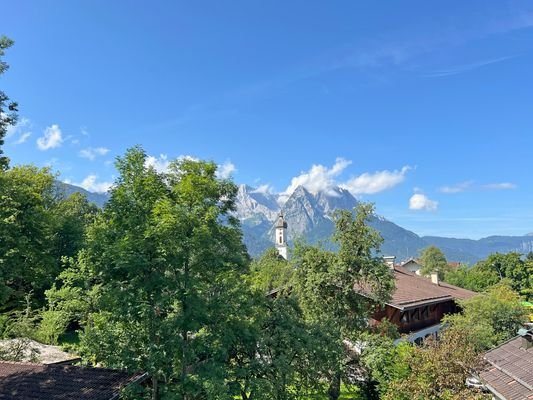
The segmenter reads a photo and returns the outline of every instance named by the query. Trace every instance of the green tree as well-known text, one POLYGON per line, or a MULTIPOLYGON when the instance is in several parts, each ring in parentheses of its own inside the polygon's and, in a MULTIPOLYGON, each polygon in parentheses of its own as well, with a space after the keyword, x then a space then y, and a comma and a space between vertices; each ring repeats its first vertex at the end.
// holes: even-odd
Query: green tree
POLYGON ((462 267, 454 271, 447 272, 445 276, 445 280, 452 284, 472 290, 480 292, 484 291, 501 281, 506 281, 515 291, 528 298, 532 298, 533 294, 533 261, 528 257, 523 258, 521 254, 516 252, 511 252, 506 254, 496 253, 489 256, 484 260, 478 262, 472 268, 462 267))
MULTIPOLYGON (((82 351, 87 359, 109 366, 149 372, 152 379, 152 394, 154 399, 160 395, 183 399, 214 398, 228 392, 226 363, 230 355, 225 336, 231 337, 231 326, 238 325, 240 297, 235 288, 241 274, 247 272, 248 260, 237 221, 229 214, 234 208, 235 185, 231 181, 217 179, 215 163, 184 160, 173 162, 168 173, 161 174, 146 165, 146 155, 141 148, 133 148, 116 162, 120 175, 104 209, 88 232, 87 247, 79 254, 76 266, 84 280, 79 293, 91 295, 88 317, 81 339, 82 351)), ((69 278, 76 283, 74 270, 69 278)))
POLYGON ((465 335, 477 352, 486 350, 516 336, 518 329, 522 327, 527 320, 527 312, 521 304, 520 296, 509 287, 503 283, 494 286, 486 293, 480 294, 470 299, 466 300, 460 302, 462 313, 445 317, 444 321, 465 335))
MULTIPOLYGON (((14 125, 17 120, 17 103, 9 100, 9 97, 4 92, 0 90, 0 171, 8 168, 9 160, 4 154, 2 148, 8 127, 14 125)), ((5 50, 11 47, 14 42, 5 36, 0 36, 0 75, 2 75, 9 67, 7 63, 2 59, 5 54, 5 50)))
POLYGON ((263 298, 260 308, 255 315, 256 321, 256 330, 246 351, 241 351, 236 359, 238 363, 236 379, 242 400, 259 399, 272 399, 281 400, 298 399, 306 395, 324 393, 324 386, 322 380, 333 366, 332 363, 343 354, 337 354, 342 347, 330 333, 328 326, 306 321, 295 298, 289 295, 281 295, 275 298, 263 298))
POLYGON ((474 291, 481 292, 498 283, 501 279, 497 271, 493 268, 482 263, 478 263, 472 267, 464 265, 461 266, 455 270, 451 270, 445 273, 444 280, 450 284, 468 289, 474 291))
POLYGON ((448 263, 444 254, 438 247, 434 246, 430 246, 422 250, 420 257, 420 261, 422 265, 421 274, 427 276, 436 271, 439 275, 440 279, 443 279, 445 274, 449 269, 448 263))
POLYGON ((280 289, 285 288, 289 285, 294 269, 284 258, 279 255, 278 251, 274 248, 269 248, 260 258, 253 261, 250 268, 252 272, 250 276, 253 287, 264 292, 274 289, 280 289))
POLYGON ((372 393, 367 397, 378 398, 384 395, 390 390, 390 386, 392 382, 403 379, 409 376, 410 371, 408 363, 409 359, 414 351, 414 347, 408 342, 402 342, 395 346, 392 338, 386 336, 366 333, 361 335, 360 342, 364 344, 360 359, 360 363, 367 373, 371 388, 377 389, 377 393, 372 393))
POLYGON ((52 226, 53 234, 52 238, 53 244, 53 255, 58 261, 63 257, 75 257, 85 244, 85 235, 87 228, 94 220, 98 212, 98 208, 93 204, 88 202, 87 198, 82 194, 76 192, 65 198, 61 196, 51 211, 52 226))
MULTIPOLYGON (((394 285, 393 275, 378 254, 382 239, 377 231, 366 224, 373 212, 372 204, 360 204, 353 213, 345 210, 339 211, 334 216, 336 227, 334 238, 339 247, 338 253, 329 252, 315 246, 299 244, 295 248, 293 260, 295 268, 293 283, 293 289, 308 320, 329 325, 335 330, 335 337, 340 341, 347 339, 354 340, 359 332, 365 328, 367 317, 371 311, 371 304, 381 304, 387 301, 392 292, 394 285), (362 289, 372 296, 372 302, 357 292, 362 289)), ((336 399, 340 396, 341 374, 345 367, 344 360, 339 359, 330 376, 329 398, 336 399)))
POLYGON ((44 291, 50 288, 62 269, 62 258, 66 256, 73 257, 83 246, 86 227, 96 213, 96 208, 88 203, 84 196, 76 193, 67 198, 62 197, 57 191, 54 177, 47 168, 40 169, 33 166, 19 166, 0 172, 0 307, 9 309, 17 306, 27 293, 32 293, 37 306, 44 305, 44 291))
MULTIPOLYGON (((465 387, 465 379, 470 376, 472 372, 482 366, 481 358, 475 351, 470 342, 464 334, 458 330, 447 330, 441 336, 440 341, 426 340, 421 347, 413 346, 400 361, 393 361, 392 366, 401 361, 401 366, 396 366, 399 370, 399 374, 390 374, 386 377, 393 379, 385 386, 386 390, 382 397, 385 400, 467 400, 490 399, 491 396, 465 387)), ((390 367, 385 369, 390 371, 390 367)))
POLYGON ((0 173, 2 181, 0 187, 0 271, 1 276, 0 289, 0 303, 9 308, 15 306, 17 301, 21 300, 27 292, 33 291, 36 296, 43 295, 44 289, 49 288, 57 274, 54 258, 51 253, 51 238, 53 234, 50 211, 54 206, 55 202, 54 189, 54 179, 47 169, 39 169, 35 167, 16 167, 0 173))

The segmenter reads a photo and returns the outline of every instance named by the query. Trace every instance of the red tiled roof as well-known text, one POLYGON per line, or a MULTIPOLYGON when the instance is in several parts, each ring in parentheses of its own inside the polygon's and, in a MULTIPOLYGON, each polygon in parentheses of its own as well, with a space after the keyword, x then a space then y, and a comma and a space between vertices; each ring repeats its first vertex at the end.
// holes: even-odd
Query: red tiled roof
MULTIPOLYGON (((421 305, 447 301, 452 300, 461 300, 473 297, 476 293, 466 289, 461 288, 442 282, 438 285, 431 282, 429 278, 423 277, 409 271, 405 268, 400 266, 394 266, 395 289, 390 300, 387 304, 391 306, 402 310, 408 308, 421 306, 421 305)), ((363 285, 357 285, 355 289, 365 295, 371 295, 371 290, 363 285)))
POLYGON ((394 267, 395 285, 396 288, 389 303, 391 305, 398 308, 404 308, 425 303, 452 300, 461 300, 473 297, 476 293, 466 289, 461 288, 442 282, 437 285, 431 282, 429 278, 423 277, 415 274, 402 267, 394 267))
POLYGON ((490 387, 491 391, 497 392, 506 400, 528 400, 533 399, 533 348, 525 349, 521 347, 522 337, 517 337, 486 353, 484 359, 489 362, 490 367, 484 371, 480 373, 480 378, 490 387))
POLYGON ((0 400, 64 400, 68 399, 85 400, 110 400, 118 397, 121 389, 131 383, 142 379, 145 374, 129 374, 122 371, 100 368, 79 367, 70 365, 47 365, 27 363, 0 362, 0 400))

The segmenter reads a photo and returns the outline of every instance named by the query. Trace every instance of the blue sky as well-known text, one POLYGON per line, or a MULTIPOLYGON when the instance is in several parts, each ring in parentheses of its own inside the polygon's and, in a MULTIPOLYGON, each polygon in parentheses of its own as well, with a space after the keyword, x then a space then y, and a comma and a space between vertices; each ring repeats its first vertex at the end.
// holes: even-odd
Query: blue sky
POLYGON ((354 1, 194 1, 53 1, 3 2, 0 31, 17 41, 5 58, 12 68, 0 79, 1 88, 20 103, 20 125, 10 131, 5 150, 15 164, 51 165, 61 178, 93 190, 104 190, 115 177, 113 160, 131 146, 140 143, 153 158, 152 163, 163 166, 166 160, 185 155, 214 160, 238 182, 278 192, 289 192, 298 182, 316 190, 340 183, 361 199, 375 203, 379 214, 420 234, 477 238, 494 234, 517 235, 533 232, 533 188, 530 171, 533 145, 533 3, 529 1, 418 1, 396 2, 354 1))

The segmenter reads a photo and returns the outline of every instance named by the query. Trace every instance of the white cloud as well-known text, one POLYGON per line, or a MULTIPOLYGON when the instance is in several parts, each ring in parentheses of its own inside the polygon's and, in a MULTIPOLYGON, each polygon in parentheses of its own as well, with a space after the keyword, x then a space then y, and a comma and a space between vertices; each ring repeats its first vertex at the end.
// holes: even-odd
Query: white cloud
POLYGON ((254 193, 267 194, 271 194, 274 192, 273 187, 269 184, 265 184, 261 185, 251 192, 254 193))
POLYGON ((62 134, 61 130, 57 124, 53 124, 45 129, 43 137, 38 138, 37 141, 38 148, 43 151, 48 150, 54 148, 60 147, 63 141, 62 134))
POLYGON ((438 208, 438 202, 430 199, 425 195, 420 193, 416 193, 412 195, 409 201, 409 209, 414 210, 422 210, 433 211, 438 208))
POLYGON ((507 190, 516 189, 517 185, 513 183, 509 182, 491 183, 483 185, 476 184, 475 186, 474 181, 467 181, 455 185, 449 186, 444 186, 439 188, 439 192, 451 194, 475 190, 507 190))
POLYGON ((448 193, 450 194, 463 192, 471 188, 474 182, 472 181, 467 181, 451 186, 444 186, 439 188, 439 191, 443 193, 448 193))
POLYGON ((364 173, 340 185, 340 187, 347 189, 354 195, 367 194, 374 194, 391 188, 403 182, 407 173, 412 168, 408 166, 404 166, 401 170, 387 171, 389 170, 378 171, 374 173, 364 173))
POLYGON ((287 188, 285 193, 288 197, 298 186, 302 186, 313 193, 324 191, 329 192, 338 185, 335 178, 342 173, 344 169, 350 165, 351 161, 341 158, 337 158, 335 163, 330 169, 322 165, 313 165, 310 170, 292 178, 291 183, 287 188))
POLYGON ((330 168, 319 164, 312 166, 310 170, 292 178, 291 183, 283 193, 280 193, 280 203, 282 204, 294 191, 298 186, 302 186, 312 193, 325 192, 331 196, 338 195, 334 189, 340 187, 349 191, 354 195, 369 194, 375 194, 391 188, 403 182, 407 173, 412 168, 409 166, 405 166, 399 170, 390 171, 388 170, 379 171, 372 173, 365 173, 345 181, 339 181, 339 176, 352 162, 343 158, 337 158, 335 164, 330 168))
POLYGON ((24 132, 26 133, 22 133, 19 137, 13 144, 17 145, 25 143, 27 140, 32 134, 31 132, 24 132))
POLYGON ((517 185, 513 183, 507 182, 504 182, 500 183, 494 183, 483 185, 482 189, 491 190, 507 190, 516 189, 517 185))
POLYGON ((154 168, 157 172, 162 173, 164 173, 168 171, 168 166, 169 168, 170 162, 166 154, 160 154, 160 156, 158 157, 152 156, 148 156, 145 162, 145 166, 154 168))
POLYGON ((83 158, 86 158, 90 160, 94 160, 97 156, 102 156, 106 155, 109 151, 109 149, 102 147, 93 148, 89 147, 90 148, 83 149, 79 152, 79 156, 83 158))
POLYGON ((19 134, 23 135, 28 132, 24 132, 31 128, 31 122, 28 118, 24 117, 23 117, 19 119, 15 125, 9 125, 7 128, 6 135, 6 139, 11 136, 13 136, 19 134))
POLYGON ((83 188, 91 192, 102 193, 109 191, 114 183, 106 181, 101 182, 97 182, 98 177, 94 173, 84 178, 82 182, 77 183, 69 181, 70 180, 65 180, 65 184, 66 183, 72 184, 83 188))
POLYGON ((228 179, 233 173, 237 171, 237 170, 234 164, 229 161, 227 161, 220 165, 218 166, 217 175, 219 178, 224 179, 228 179))

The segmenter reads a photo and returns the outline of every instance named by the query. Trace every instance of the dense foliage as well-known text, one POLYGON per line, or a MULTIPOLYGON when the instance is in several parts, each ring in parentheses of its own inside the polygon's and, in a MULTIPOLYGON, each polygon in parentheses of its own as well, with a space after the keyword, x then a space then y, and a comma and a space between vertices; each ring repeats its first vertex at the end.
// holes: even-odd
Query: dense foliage
POLYGON ((445 278, 446 281, 457 286, 480 292, 484 291, 501 281, 507 282, 513 290, 524 296, 527 299, 533 299, 533 253, 524 256, 516 252, 511 252, 506 254, 497 253, 490 255, 487 259, 480 261, 471 267, 465 265, 460 267, 456 270, 452 270, 446 273, 445 278))
MULTIPOLYGON (((479 399, 485 395, 465 388, 463 380, 479 366, 481 352, 513 336, 526 318, 519 295, 532 297, 533 255, 496 254, 470 268, 463 267, 450 272, 440 249, 428 247, 421 256, 426 272, 439 271, 450 283, 485 292, 461 303, 462 313, 446 317, 447 329, 439 341, 428 341, 419 347, 406 342, 394 345, 399 336, 393 325, 385 321, 371 330, 367 320, 374 307, 387 303, 394 289, 394 278, 378 252, 383 238, 367 224, 373 213, 372 205, 361 203, 354 211, 342 210, 334 212, 336 252, 298 241, 288 262, 273 249, 251 262, 244 246, 238 221, 233 216, 237 188, 232 181, 219 178, 215 163, 185 159, 173 161, 166 173, 149 166, 143 148, 133 147, 115 162, 119 174, 106 205, 100 211, 78 192, 65 197, 50 170, 27 166, 10 167, 1 147, 8 128, 16 122, 16 106, 0 90, 0 338, 19 338, 0 348, 0 360, 36 359, 29 338, 54 345, 74 336, 74 347, 85 363, 149 373, 150 383, 123 398, 202 400, 206 399, 281 400, 316 398, 339 399, 343 389, 369 399, 479 399)), ((0 40, 0 75, 8 68, 1 58, 13 42, 3 36, 0 40)))

